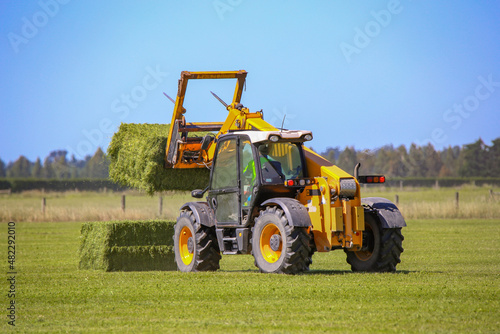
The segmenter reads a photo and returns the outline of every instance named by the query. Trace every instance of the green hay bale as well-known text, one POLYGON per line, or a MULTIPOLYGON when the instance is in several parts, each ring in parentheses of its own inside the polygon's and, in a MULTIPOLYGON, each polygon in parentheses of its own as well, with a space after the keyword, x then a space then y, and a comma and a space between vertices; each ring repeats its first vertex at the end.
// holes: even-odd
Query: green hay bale
POLYGON ((107 271, 134 271, 157 270, 176 270, 175 257, 173 247, 174 221, 165 221, 154 220, 150 221, 93 222, 82 224, 79 254, 80 258, 79 269, 95 269, 107 271))
MULTIPOLYGON (((170 124, 144 124, 122 123, 118 131, 114 134, 107 151, 110 161, 109 174, 111 179, 119 184, 145 190, 149 195, 159 191, 174 190, 191 190, 199 188, 204 188, 208 185, 209 173, 208 168, 182 169, 164 169, 164 161, 169 128, 170 124)), ((205 135, 200 132, 200 136, 205 135)))
POLYGON ((130 246, 118 247, 116 246, 111 248, 109 256, 109 267, 107 271, 139 271, 162 270, 176 270, 175 257, 173 246, 130 246))
POLYGON ((174 232, 173 225, 175 222, 162 221, 156 220, 142 222, 141 221, 112 223, 112 231, 110 237, 110 241, 113 246, 143 246, 166 245, 172 245, 174 232))

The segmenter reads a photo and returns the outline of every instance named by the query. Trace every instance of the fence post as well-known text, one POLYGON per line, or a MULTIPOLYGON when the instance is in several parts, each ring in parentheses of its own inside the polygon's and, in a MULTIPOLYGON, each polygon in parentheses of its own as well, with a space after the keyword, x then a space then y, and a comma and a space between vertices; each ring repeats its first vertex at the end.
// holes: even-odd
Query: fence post
POLYGON ((493 201, 494 197, 493 189, 491 189, 489 190, 490 198, 491 199, 492 199, 493 201))
POLYGON ((456 192, 455 195, 455 202, 456 208, 458 211, 459 207, 459 192, 456 192))
POLYGON ((404 190, 403 189, 403 180, 400 180, 400 191, 404 190))
POLYGON ((126 201, 125 199, 126 197, 123 193, 121 201, 121 208, 124 213, 125 211, 126 206, 125 205, 126 201))
POLYGON ((159 216, 163 215, 162 214, 163 208, 163 197, 161 196, 159 196, 159 200, 158 204, 159 210, 159 216))
POLYGON ((395 204, 398 205, 399 205, 399 197, 396 193, 395 198, 395 204))
POLYGON ((43 214, 45 214, 46 210, 46 199, 47 198, 43 197, 41 203, 41 209, 43 214))

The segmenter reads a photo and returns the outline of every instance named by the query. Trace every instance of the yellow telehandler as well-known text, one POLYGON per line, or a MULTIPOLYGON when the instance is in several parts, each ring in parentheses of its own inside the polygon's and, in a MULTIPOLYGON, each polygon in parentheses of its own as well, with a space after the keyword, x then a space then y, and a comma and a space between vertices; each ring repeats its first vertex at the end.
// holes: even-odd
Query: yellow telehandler
POLYGON ((374 197, 361 199, 360 183, 385 183, 384 175, 358 175, 359 163, 352 176, 303 145, 314 137, 310 131, 278 129, 264 121, 262 111, 251 112, 240 103, 247 72, 241 70, 218 72, 182 72, 167 142, 165 161, 165 168, 210 168, 210 182, 204 190, 192 190, 192 196, 200 199, 206 196, 206 200, 189 202, 182 206, 175 227, 174 244, 176 262, 179 270, 185 272, 218 270, 221 254, 252 254, 260 272, 294 274, 309 270, 313 253, 344 249, 352 271, 393 272, 400 261, 403 237, 401 230, 407 224, 398 209, 390 200, 374 197), (188 81, 195 79, 237 79, 232 103, 227 104, 213 93, 229 112, 224 122, 186 122, 183 104, 188 81), (201 136, 187 135, 194 132, 205 133, 201 136))

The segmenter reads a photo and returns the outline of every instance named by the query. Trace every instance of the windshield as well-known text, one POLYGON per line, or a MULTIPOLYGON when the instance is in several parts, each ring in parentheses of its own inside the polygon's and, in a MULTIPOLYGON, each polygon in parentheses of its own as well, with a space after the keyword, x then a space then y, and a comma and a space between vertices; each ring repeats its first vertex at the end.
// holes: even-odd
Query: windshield
POLYGON ((263 183, 281 183, 285 180, 290 179, 300 178, 304 177, 301 155, 299 146, 300 144, 285 142, 272 143, 262 143, 258 148, 261 165, 263 183))

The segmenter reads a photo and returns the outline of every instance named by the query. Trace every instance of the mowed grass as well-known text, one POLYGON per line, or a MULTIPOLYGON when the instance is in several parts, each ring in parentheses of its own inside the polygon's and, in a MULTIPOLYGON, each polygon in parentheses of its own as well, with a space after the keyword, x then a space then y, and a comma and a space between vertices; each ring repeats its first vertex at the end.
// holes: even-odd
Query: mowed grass
MULTIPOLYGON (((17 314, 16 329, 20 332, 57 332, 80 333, 120 332, 125 333, 197 333, 210 332, 303 333, 340 332, 344 333, 401 332, 500 333, 500 220, 432 219, 419 220, 411 219, 403 230, 405 251, 396 274, 352 273, 345 261, 345 254, 340 251, 314 254, 311 272, 295 276, 261 274, 257 272, 251 256, 223 256, 220 270, 214 273, 147 272, 106 272, 78 269, 78 247, 81 222, 46 223, 16 223, 17 276, 16 295, 17 314)), ((7 224, 1 223, 0 249, 4 249, 4 272, 8 271, 6 265, 7 224)), ((4 315, 0 332, 7 332, 7 320, 4 315)), ((7 281, 0 285, 6 303, 7 281)))

